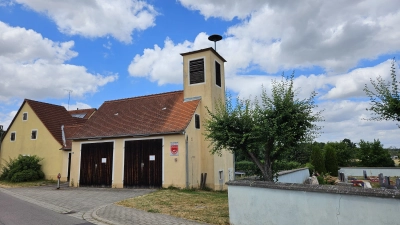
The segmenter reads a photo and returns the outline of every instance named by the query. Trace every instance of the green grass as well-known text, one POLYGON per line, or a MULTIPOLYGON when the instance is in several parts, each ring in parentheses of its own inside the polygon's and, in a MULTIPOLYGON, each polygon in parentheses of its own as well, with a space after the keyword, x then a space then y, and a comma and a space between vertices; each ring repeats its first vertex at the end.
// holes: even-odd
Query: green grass
POLYGON ((38 181, 20 182, 16 183, 7 181, 0 181, 0 187, 6 188, 13 187, 25 187, 38 186, 42 186, 55 184, 58 182, 54 180, 40 180, 38 181))
POLYGON ((175 188, 167 188, 169 189, 164 189, 142 196, 121 201, 116 204, 120 205, 140 209, 148 212, 165 214, 192 220, 213 224, 220 224, 224 225, 229 224, 228 195, 227 191, 203 191, 191 189, 184 189, 180 190, 175 188))

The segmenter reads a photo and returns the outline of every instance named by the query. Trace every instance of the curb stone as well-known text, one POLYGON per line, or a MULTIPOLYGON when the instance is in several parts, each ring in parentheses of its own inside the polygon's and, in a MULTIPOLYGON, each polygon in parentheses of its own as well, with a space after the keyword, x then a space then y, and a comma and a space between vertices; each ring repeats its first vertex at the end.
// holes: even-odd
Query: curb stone
POLYGON ((84 213, 83 217, 86 221, 99 225, 121 225, 121 224, 102 218, 97 215, 97 211, 108 206, 109 205, 114 204, 112 203, 110 204, 108 204, 97 207, 84 213))

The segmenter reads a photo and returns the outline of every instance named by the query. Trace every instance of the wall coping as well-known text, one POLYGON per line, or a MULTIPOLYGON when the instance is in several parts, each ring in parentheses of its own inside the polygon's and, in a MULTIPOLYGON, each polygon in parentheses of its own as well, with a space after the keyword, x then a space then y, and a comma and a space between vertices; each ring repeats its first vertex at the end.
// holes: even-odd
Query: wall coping
POLYGON ((233 181, 230 181, 226 183, 229 186, 240 186, 272 189, 287 190, 310 192, 324 193, 339 194, 372 197, 400 199, 400 190, 390 189, 368 189, 353 187, 333 185, 311 185, 288 183, 276 183, 269 181, 245 180, 237 180, 233 181))
POLYGON ((396 169, 400 170, 400 167, 338 167, 341 169, 396 169))
POLYGON ((303 170, 310 170, 307 168, 299 168, 297 169, 289 170, 281 171, 277 173, 278 175, 278 177, 282 175, 288 174, 303 170))

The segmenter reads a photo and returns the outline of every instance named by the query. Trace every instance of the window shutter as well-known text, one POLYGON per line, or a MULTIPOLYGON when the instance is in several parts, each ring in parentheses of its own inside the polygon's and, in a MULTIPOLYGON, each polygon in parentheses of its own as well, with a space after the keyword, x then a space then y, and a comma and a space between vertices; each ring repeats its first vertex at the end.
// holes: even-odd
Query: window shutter
POLYGON ((216 72, 215 70, 216 78, 216 86, 217 84, 220 88, 221 86, 221 75, 220 64, 217 62, 215 62, 215 68, 216 72))
POLYGON ((189 62, 189 68, 190 84, 204 83, 205 79, 204 74, 204 59, 199 59, 197 60, 193 60, 189 62))

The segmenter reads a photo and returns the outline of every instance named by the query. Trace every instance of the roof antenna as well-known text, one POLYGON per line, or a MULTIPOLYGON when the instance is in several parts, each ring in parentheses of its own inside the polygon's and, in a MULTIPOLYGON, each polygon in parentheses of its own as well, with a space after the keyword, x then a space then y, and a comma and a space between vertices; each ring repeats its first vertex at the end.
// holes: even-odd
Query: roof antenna
POLYGON ((68 104, 68 109, 66 110, 69 110, 70 96, 73 91, 69 89, 63 89, 69 93, 68 104))
POLYGON ((222 41, 222 36, 217 34, 214 34, 208 37, 208 40, 213 41, 215 45, 214 46, 215 52, 216 50, 216 42, 220 41, 221 39, 222 41))

